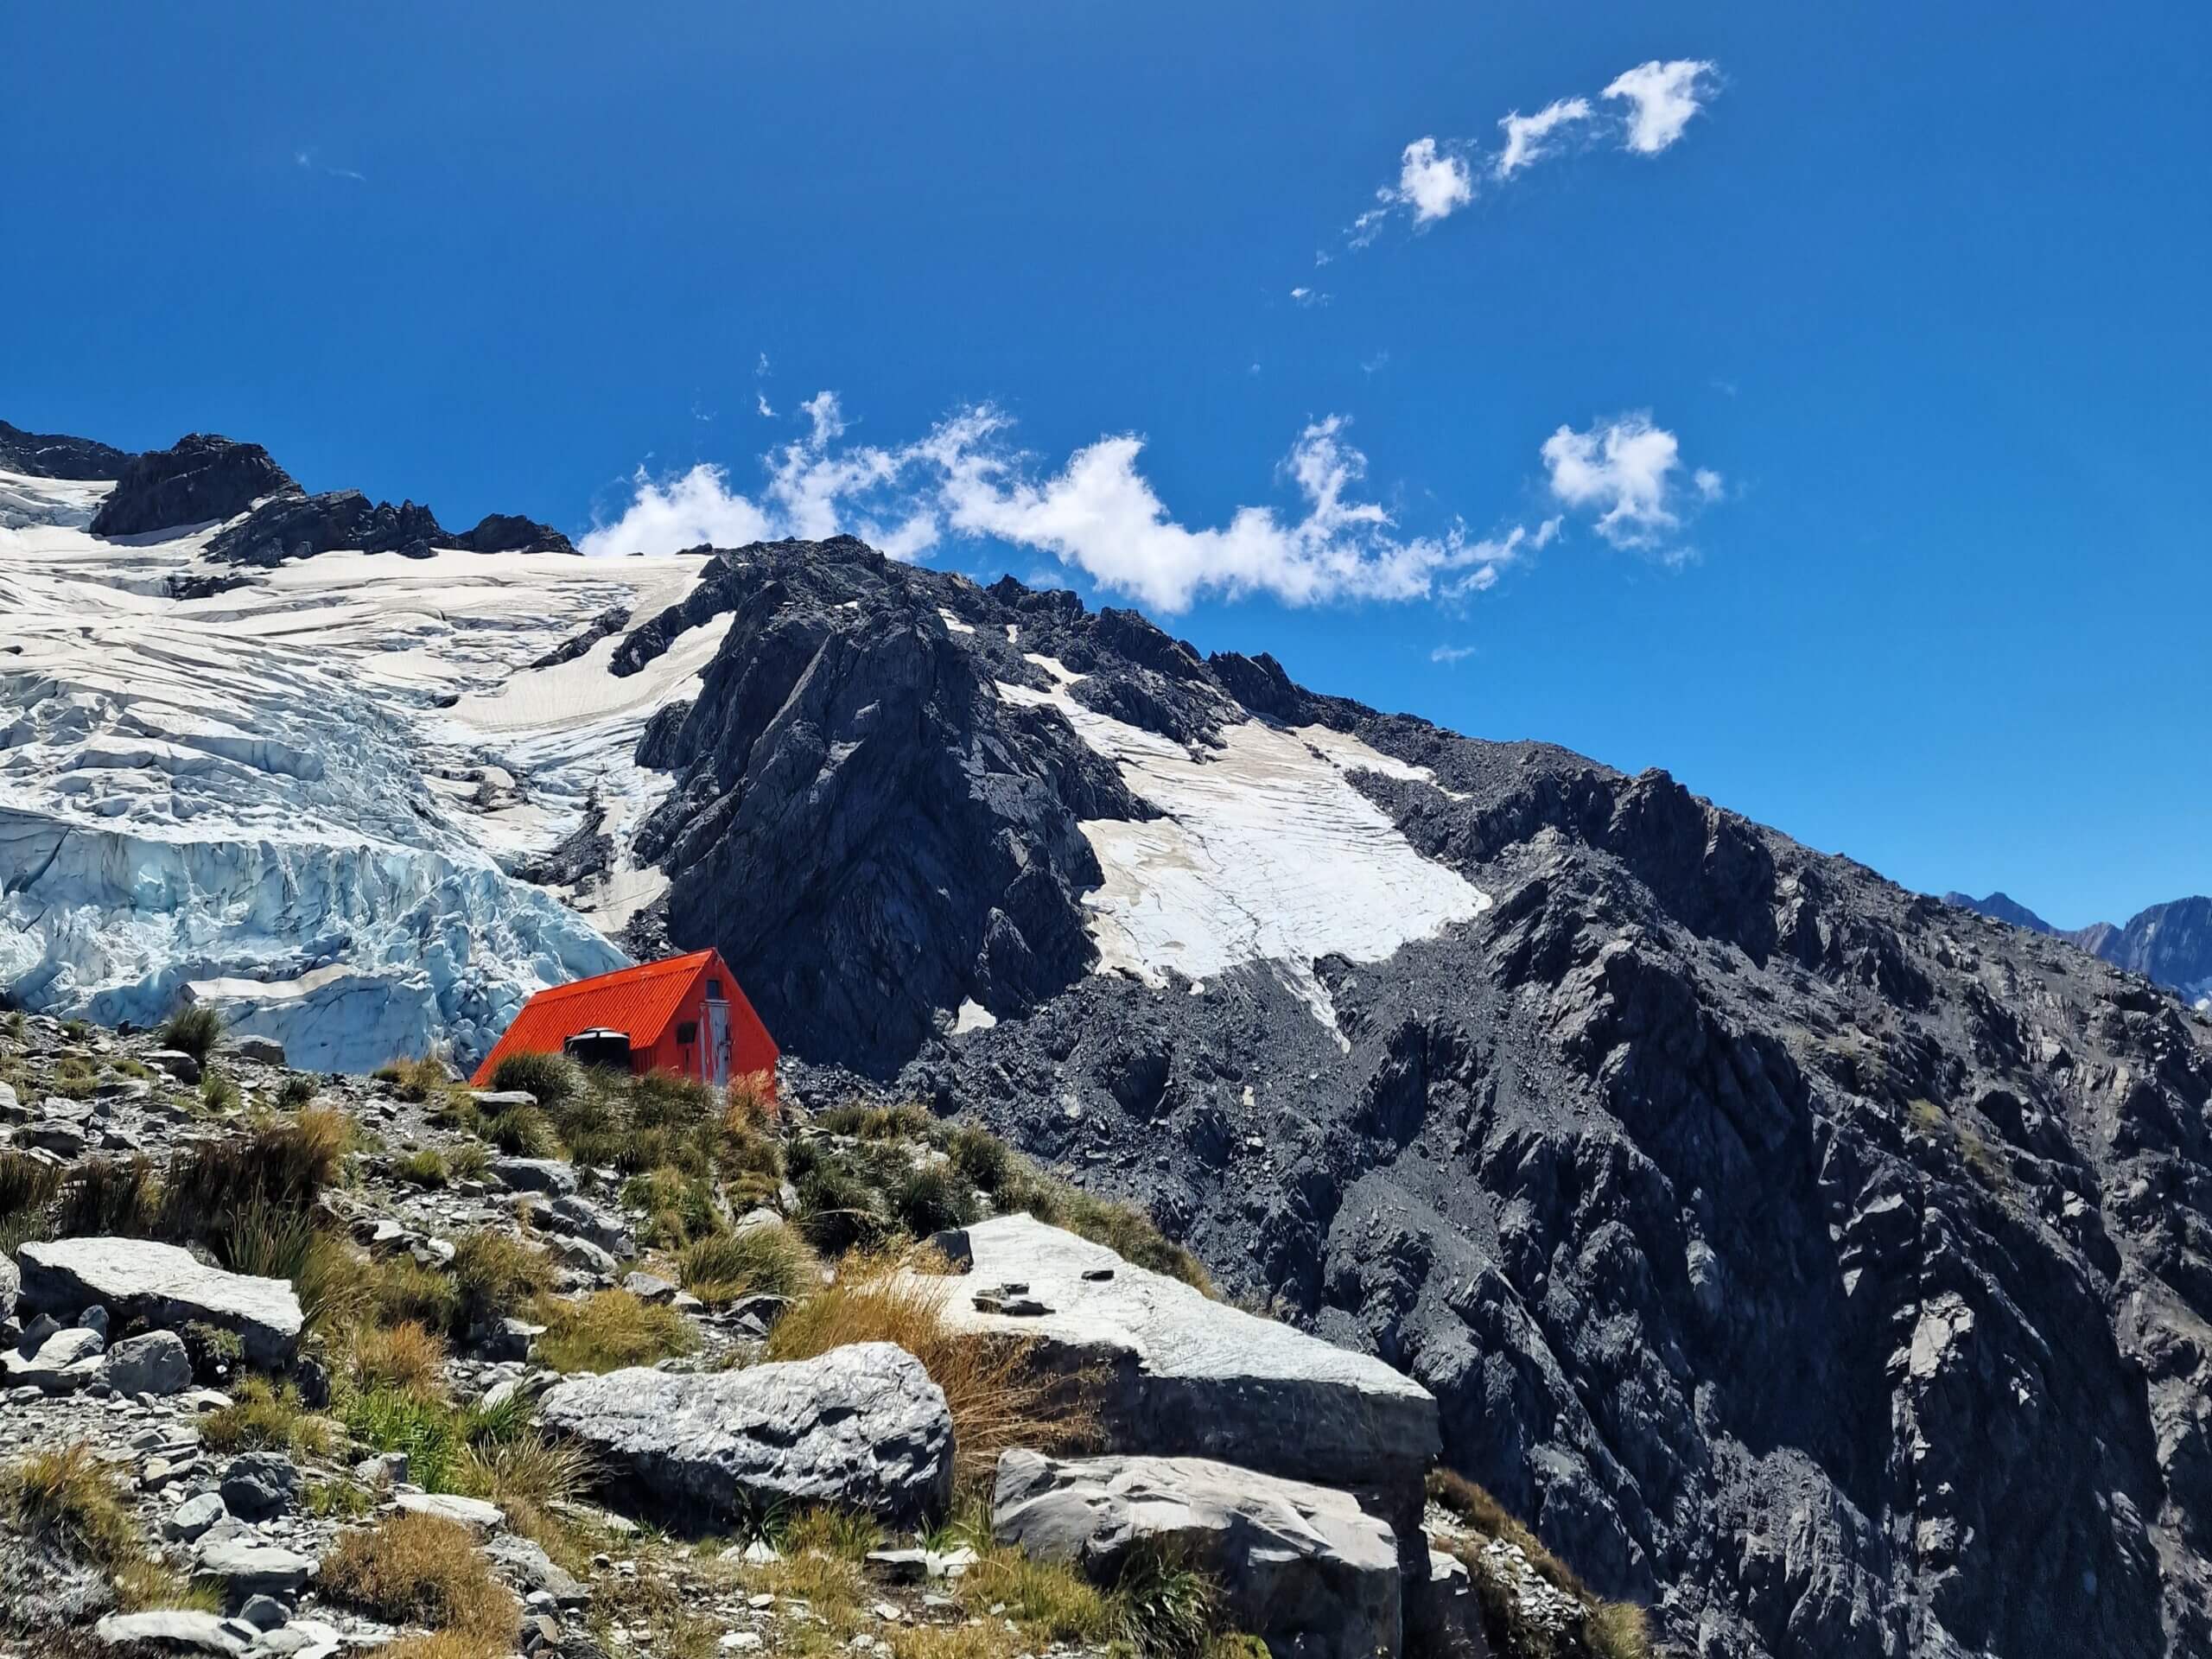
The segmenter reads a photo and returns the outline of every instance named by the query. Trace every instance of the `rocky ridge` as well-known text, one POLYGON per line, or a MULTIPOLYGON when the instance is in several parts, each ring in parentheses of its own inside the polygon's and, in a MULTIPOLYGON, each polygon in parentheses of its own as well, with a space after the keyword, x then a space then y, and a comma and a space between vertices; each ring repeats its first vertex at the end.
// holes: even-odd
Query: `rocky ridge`
POLYGON ((2075 944, 2103 960, 2170 988, 2201 1008, 2212 1008, 2212 899, 2200 895, 2146 907, 2121 925, 2101 922, 2077 930, 2058 930, 2002 892, 1980 899, 1953 891, 1943 895, 1944 901, 2075 944))

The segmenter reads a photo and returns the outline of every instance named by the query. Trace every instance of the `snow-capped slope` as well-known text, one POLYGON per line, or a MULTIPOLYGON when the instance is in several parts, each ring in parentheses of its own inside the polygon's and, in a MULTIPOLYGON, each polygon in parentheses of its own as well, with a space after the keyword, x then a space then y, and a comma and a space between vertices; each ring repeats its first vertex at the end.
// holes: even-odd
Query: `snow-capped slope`
POLYGON ((999 695, 1017 702, 1057 708, 1087 745, 1115 762, 1133 794, 1161 813, 1154 818, 1084 820, 1080 825, 1106 874, 1103 887, 1087 896, 1101 971, 1125 971, 1154 986, 1171 970, 1195 982, 1255 960, 1274 963, 1288 985, 1333 1029, 1334 1015, 1312 964, 1326 955, 1371 962, 1481 912, 1490 900, 1456 871, 1420 855, 1381 810, 1345 779, 1358 770, 1433 784, 1433 778, 1326 727, 1286 728, 1245 717, 1223 725, 1217 748, 1197 748, 1084 707, 1069 692, 1083 678, 1054 659, 1030 655, 1054 682, 1050 690, 999 682, 999 695))
POLYGON ((110 485, 0 475, 0 987, 29 1005, 114 1021, 157 1020, 185 993, 220 1001, 242 1028, 277 1037, 299 1065, 358 1070, 445 1041, 464 1056, 486 1047, 529 991, 627 960, 592 921, 613 925, 658 887, 620 868, 581 913, 508 871, 575 830, 594 800, 620 836, 666 785, 632 762, 638 731, 712 650, 713 628, 626 679, 608 672, 611 639, 566 663, 533 667, 609 608, 648 612, 682 601, 702 569, 699 560, 586 561, 574 555, 445 552, 423 559, 344 551, 244 572, 213 566, 204 554, 219 524, 105 541, 86 528, 110 485))

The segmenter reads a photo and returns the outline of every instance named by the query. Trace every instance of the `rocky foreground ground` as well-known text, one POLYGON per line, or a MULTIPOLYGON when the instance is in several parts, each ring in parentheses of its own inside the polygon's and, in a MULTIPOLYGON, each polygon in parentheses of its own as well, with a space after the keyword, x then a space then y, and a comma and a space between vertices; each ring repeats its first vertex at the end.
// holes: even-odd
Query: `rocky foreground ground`
POLYGON ((0 1647, 22 1654, 141 1650, 313 1659, 376 1645, 411 1659, 844 1650, 925 1659, 1036 1654, 1631 1654, 1644 1645, 1635 1610, 1599 1603, 1479 1490, 1436 1472, 1438 1408, 1427 1391, 1387 1365, 1218 1300, 1195 1262, 1133 1211, 1103 1204, 924 1111, 842 1108, 527 1062, 518 1086, 474 1093, 429 1061, 358 1079, 293 1073, 265 1041, 225 1042, 205 1019, 132 1034, 13 1014, 0 1032, 0 1647))

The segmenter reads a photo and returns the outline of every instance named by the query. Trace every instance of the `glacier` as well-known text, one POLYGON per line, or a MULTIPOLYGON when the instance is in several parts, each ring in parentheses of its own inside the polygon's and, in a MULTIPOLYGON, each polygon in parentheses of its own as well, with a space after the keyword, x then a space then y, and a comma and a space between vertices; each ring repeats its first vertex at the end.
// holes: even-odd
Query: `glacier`
POLYGON ((639 675, 613 677, 612 638, 563 663, 545 660, 613 607, 647 615, 683 600, 705 561, 437 551, 427 559, 340 551, 264 569, 214 566, 204 555, 220 523, 109 541, 86 529, 110 484, 0 475, 0 990, 22 1006, 111 1022, 152 1023, 185 1000, 215 1003, 238 1030, 280 1040, 296 1066, 353 1071, 442 1047, 464 1062, 481 1054, 531 991, 627 963, 610 934, 660 890, 658 874, 626 863, 627 831, 669 785, 632 760, 644 724, 668 699, 690 695, 728 621, 696 630, 639 675), (587 892, 546 889, 512 873, 570 834, 597 812, 618 849, 615 868, 587 892))

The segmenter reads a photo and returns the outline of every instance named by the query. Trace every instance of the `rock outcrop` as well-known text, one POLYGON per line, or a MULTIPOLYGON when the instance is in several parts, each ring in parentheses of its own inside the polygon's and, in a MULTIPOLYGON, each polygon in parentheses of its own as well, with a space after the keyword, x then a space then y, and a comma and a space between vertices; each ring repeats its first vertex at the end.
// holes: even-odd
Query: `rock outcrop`
POLYGON ((1059 1461, 1027 1451, 1009 1451, 1001 1458, 992 1497, 992 1531, 996 1541, 1019 1545, 1032 1559, 1074 1564, 1104 1586, 1116 1583, 1133 1550, 1148 1544, 1208 1573, 1221 1585, 1234 1627, 1264 1638, 1274 1654, 1324 1659, 1366 1659, 1398 1653, 1401 1643, 1400 1548, 1389 1525, 1366 1512, 1347 1494, 1198 1458, 1109 1457, 1059 1461))
POLYGON ((836 1503, 907 1525, 942 1516, 950 1500, 954 1433, 944 1395, 913 1357, 886 1343, 866 1343, 835 1349, 816 1359, 762 1364, 742 1370, 685 1375, 634 1369, 563 1380, 541 1399, 537 1415, 546 1428, 576 1438, 601 1460, 608 1478, 645 1507, 665 1513, 729 1518, 753 1517, 782 1503, 836 1503))
POLYGON ((265 497, 296 495, 299 486, 262 446, 207 434, 190 434, 168 448, 130 456, 118 474, 117 486, 90 521, 92 534, 106 537, 138 535, 233 518, 265 497))
POLYGON ((26 476, 72 480, 95 480, 118 479, 131 457, 129 453, 94 441, 58 435, 32 433, 0 420, 0 470, 26 476))
POLYGON ((237 1334, 250 1361, 262 1369, 281 1370, 291 1362, 303 1323, 297 1297, 289 1281, 229 1273, 204 1264, 179 1246, 137 1238, 82 1237, 22 1245, 17 1255, 24 1306, 67 1318, 97 1304, 119 1318, 174 1330, 200 1323, 237 1334))
POLYGON ((1189 1284, 1130 1264, 1112 1250, 1024 1215, 1007 1215, 943 1236, 947 1253, 966 1268, 944 1300, 944 1323, 958 1332, 1027 1342, 1037 1363, 1082 1378, 1111 1446, 1131 1453, 1211 1459, 1287 1479, 1370 1492, 1383 1514, 1411 1538, 1418 1536, 1423 1476, 1440 1451, 1436 1402, 1425 1388, 1379 1360, 1207 1298, 1189 1284))

